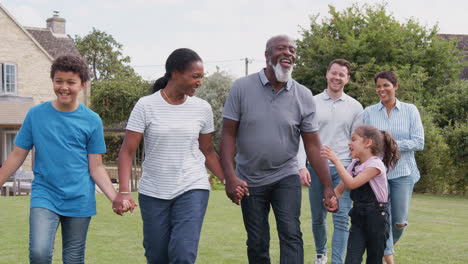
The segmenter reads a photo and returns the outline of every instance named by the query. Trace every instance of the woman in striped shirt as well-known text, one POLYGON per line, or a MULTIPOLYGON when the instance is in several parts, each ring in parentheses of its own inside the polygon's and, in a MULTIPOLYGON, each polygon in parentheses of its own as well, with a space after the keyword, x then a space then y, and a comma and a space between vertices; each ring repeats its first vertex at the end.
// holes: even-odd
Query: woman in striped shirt
POLYGON ((410 200, 412 195, 414 184, 419 180, 420 176, 416 163, 414 152, 422 150, 424 146, 424 132, 419 112, 415 105, 398 101, 395 95, 398 88, 398 77, 393 71, 384 71, 377 74, 374 78, 377 94, 380 100, 379 103, 368 107, 364 110, 363 117, 364 123, 388 132, 393 136, 397 143, 401 154, 401 158, 398 162, 394 170, 388 174, 389 191, 390 195, 392 231, 388 240, 384 255, 387 264, 392 264, 394 251, 393 246, 400 238, 405 228, 408 224, 408 215, 410 200))
MULTIPOLYGON (((171 53, 166 62, 166 74, 154 83, 153 94, 141 98, 136 104, 130 116, 124 141, 119 154, 119 169, 120 191, 116 199, 129 200, 129 180, 133 158, 140 142, 144 137, 145 157, 142 167, 143 172, 139 187, 139 202, 143 223, 143 242, 147 263, 195 263, 202 224, 208 201, 210 186, 205 166, 209 169, 223 182, 224 178, 220 162, 212 144, 212 134, 214 130, 212 107, 205 101, 193 96, 202 83, 204 72, 202 61, 198 54, 189 49, 178 49, 171 53)), ((122 205, 114 203, 117 209, 122 205)))

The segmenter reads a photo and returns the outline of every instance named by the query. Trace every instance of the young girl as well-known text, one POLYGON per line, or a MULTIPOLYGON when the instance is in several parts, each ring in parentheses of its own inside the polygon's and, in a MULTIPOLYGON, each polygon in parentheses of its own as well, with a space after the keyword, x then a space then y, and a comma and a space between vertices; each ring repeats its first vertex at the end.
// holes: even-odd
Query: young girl
POLYGON ((363 254, 367 249, 367 258, 366 263, 381 263, 383 257, 386 241, 389 235, 389 214, 387 206, 388 200, 388 190, 386 174, 388 168, 393 169, 400 156, 396 142, 388 132, 378 130, 371 126, 359 126, 354 132, 349 143, 350 153, 353 160, 346 170, 330 147, 324 146, 321 151, 321 157, 329 159, 335 166, 342 181, 334 190, 338 199, 346 188, 351 190, 350 196, 353 201, 353 207, 349 213, 351 220, 351 225, 345 264, 361 263, 363 254))

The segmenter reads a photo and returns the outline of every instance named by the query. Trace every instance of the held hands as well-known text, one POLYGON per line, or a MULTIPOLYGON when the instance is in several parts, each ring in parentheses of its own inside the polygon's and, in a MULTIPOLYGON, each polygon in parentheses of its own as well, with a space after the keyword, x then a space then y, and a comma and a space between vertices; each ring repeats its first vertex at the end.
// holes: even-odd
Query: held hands
POLYGON ((248 186, 246 182, 240 179, 236 176, 235 176, 229 180, 226 180, 226 184, 225 189, 227 195, 231 200, 234 204, 240 205, 241 199, 242 201, 243 196, 248 196, 249 194, 248 186))
POLYGON ((115 213, 122 216, 125 212, 129 211, 133 213, 134 208, 139 205, 133 200, 133 198, 130 193, 118 193, 112 203, 112 208, 115 213))
MULTIPOLYGON (((324 205, 326 209, 330 212, 337 212, 339 209, 339 203, 338 199, 335 194, 333 189, 331 186, 324 189, 323 198, 324 205)), ((336 154, 328 145, 323 145, 320 151, 320 157, 323 158, 330 160, 330 161, 335 164, 340 161, 339 160, 336 154)))
POLYGON ((332 188, 330 187, 326 188, 325 187, 323 194, 323 201, 324 205, 327 210, 327 211, 335 213, 336 212, 339 210, 339 202, 332 188))

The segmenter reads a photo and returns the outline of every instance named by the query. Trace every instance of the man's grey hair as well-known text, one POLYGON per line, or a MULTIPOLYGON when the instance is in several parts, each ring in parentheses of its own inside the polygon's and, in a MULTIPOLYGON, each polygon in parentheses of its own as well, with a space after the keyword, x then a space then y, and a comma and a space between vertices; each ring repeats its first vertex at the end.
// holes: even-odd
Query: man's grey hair
POLYGON ((273 47, 274 44, 277 39, 286 39, 294 43, 296 41, 289 36, 284 34, 280 34, 272 37, 267 41, 266 46, 265 52, 270 52, 273 47))

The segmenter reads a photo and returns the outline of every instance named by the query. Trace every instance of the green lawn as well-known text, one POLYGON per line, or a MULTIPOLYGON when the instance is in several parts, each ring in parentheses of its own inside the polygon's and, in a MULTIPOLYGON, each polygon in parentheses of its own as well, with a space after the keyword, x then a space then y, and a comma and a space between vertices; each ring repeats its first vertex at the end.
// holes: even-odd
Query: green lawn
MULTIPOLYGON (((425 195, 415 195, 412 201, 410 216, 410 224, 402 239, 396 247, 396 263, 408 264, 419 263, 423 264, 434 263, 468 263, 468 198, 425 195)), ((110 204, 103 195, 98 195, 98 215, 92 219, 88 236, 86 263, 91 264, 145 263, 142 245, 142 222, 138 210, 133 214, 127 214, 121 218, 113 213, 110 208, 110 204)), ((199 250, 198 263, 247 263, 245 242, 246 236, 242 221, 240 208, 230 202, 222 191, 212 191, 208 209, 203 228, 199 250)), ((28 263, 28 215, 29 197, 0 197, 0 264, 28 263)), ((305 189, 303 195, 302 227, 304 238, 306 263, 312 263, 314 252, 314 246, 311 231, 310 212, 305 189)), ((279 255, 278 239, 274 227, 271 236, 271 253, 272 263, 278 263, 279 255)), ((59 234, 57 238, 53 263, 61 263, 61 240, 59 234)), ((273 217, 270 226, 275 226, 273 217)), ((328 222, 330 227, 330 216, 328 222)))

